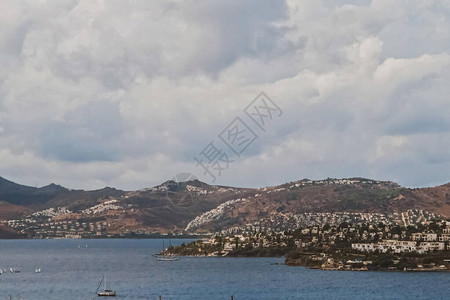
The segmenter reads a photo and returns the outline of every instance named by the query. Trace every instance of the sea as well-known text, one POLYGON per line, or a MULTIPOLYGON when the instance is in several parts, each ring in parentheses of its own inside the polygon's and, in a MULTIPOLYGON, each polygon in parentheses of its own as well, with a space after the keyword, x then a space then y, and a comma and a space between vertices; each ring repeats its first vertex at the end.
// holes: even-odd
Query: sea
POLYGON ((169 240, 155 239, 101 239, 97 240, 0 240, 0 267, 4 272, 0 277, 0 299, 97 299, 96 291, 102 278, 106 276, 107 288, 118 291, 116 299, 219 299, 227 300, 260 299, 450 299, 450 273, 369 272, 331 271, 313 270, 301 267, 285 266, 283 258, 237 258, 183 257, 177 261, 159 261, 152 255, 159 252, 170 244, 177 245, 191 241, 178 239, 169 240), (19 269, 21 273, 11 273, 9 268, 19 269), (36 273, 36 269, 40 269, 41 273, 36 273))

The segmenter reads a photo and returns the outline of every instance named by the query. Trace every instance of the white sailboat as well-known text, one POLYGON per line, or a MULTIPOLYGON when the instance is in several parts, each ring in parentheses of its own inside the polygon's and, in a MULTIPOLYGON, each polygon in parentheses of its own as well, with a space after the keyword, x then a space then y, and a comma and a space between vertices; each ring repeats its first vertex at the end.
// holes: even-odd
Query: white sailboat
POLYGON ((116 291, 108 289, 107 290, 106 281, 106 276, 103 276, 103 277, 98 287, 96 292, 98 297, 115 297, 116 295, 116 291), (104 286, 104 290, 103 291, 99 291, 100 288, 103 282, 104 286))
POLYGON ((162 256, 158 256, 157 259, 159 261, 175 261, 179 260, 179 257, 178 256, 168 255, 164 255, 162 256))
MULTIPOLYGON (((180 259, 178 256, 171 254, 163 254, 165 253, 167 249, 165 249, 164 244, 164 239, 163 242, 163 251, 159 254, 154 256, 156 257, 158 261, 176 261, 180 259)), ((170 239, 170 243, 169 248, 171 245, 171 241, 170 239)))

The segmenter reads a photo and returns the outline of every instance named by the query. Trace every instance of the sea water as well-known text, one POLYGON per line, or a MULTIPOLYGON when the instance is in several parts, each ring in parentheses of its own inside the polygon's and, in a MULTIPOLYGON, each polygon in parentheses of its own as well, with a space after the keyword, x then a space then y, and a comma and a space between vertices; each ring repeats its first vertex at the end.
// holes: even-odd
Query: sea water
POLYGON ((159 261, 151 255, 159 252, 170 244, 177 245, 190 240, 132 239, 104 239, 102 240, 0 240, 0 268, 7 271, 0 275, 0 299, 97 299, 96 291, 103 276, 106 275, 107 288, 117 291, 117 299, 162 299, 232 299, 236 300, 247 299, 427 299, 450 299, 450 273, 367 272, 351 272, 312 270, 306 268, 284 266, 284 258, 229 258, 183 257, 177 261, 159 261), (9 268, 19 269, 21 273, 10 273, 9 268), (41 269, 41 273, 35 273, 36 269, 41 269))

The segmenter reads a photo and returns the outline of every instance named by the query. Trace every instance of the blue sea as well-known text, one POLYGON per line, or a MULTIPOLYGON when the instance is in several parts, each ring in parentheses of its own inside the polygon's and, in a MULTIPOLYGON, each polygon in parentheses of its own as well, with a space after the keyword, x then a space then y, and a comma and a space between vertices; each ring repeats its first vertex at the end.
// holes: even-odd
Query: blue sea
MULTIPOLYGON (((434 299, 450 299, 450 273, 363 272, 347 272, 312 270, 300 267, 283 266, 284 258, 206 258, 184 257, 177 261, 158 261, 151 255, 163 250, 163 243, 168 246, 169 240, 153 239, 132 240, 128 239, 116 239, 114 240, 0 240, 0 268, 7 271, 0 278, 0 299, 71 299, 97 299, 95 292, 104 274, 106 275, 108 287, 117 291, 117 299, 166 299, 232 299, 236 300, 247 299, 434 299), (8 270, 12 268, 21 269, 21 273, 12 273, 8 270), (34 273, 37 268, 41 268, 41 273, 34 273)), ((171 240, 174 246, 190 240, 171 240)))

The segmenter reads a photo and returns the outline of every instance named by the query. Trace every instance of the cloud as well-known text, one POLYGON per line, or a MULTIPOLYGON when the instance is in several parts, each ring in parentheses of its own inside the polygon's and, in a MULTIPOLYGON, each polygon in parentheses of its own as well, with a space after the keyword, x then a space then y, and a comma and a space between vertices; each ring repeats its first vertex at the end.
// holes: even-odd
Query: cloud
POLYGON ((18 1, 3 3, 0 14, 0 175, 25 184, 56 182, 74 188, 100 188, 106 185, 127 189, 141 188, 156 184, 184 171, 195 173, 200 180, 211 180, 193 160, 211 141, 232 154, 217 136, 235 117, 240 116, 250 127, 255 125, 242 111, 262 90, 284 110, 282 117, 272 122, 265 132, 253 127, 259 138, 239 157, 233 156, 230 168, 217 179, 220 184, 261 186, 308 177, 313 178, 361 176, 395 180, 407 186, 422 186, 447 182, 450 157, 449 89, 450 73, 449 4, 444 1, 274 1, 89 1, 18 1))

